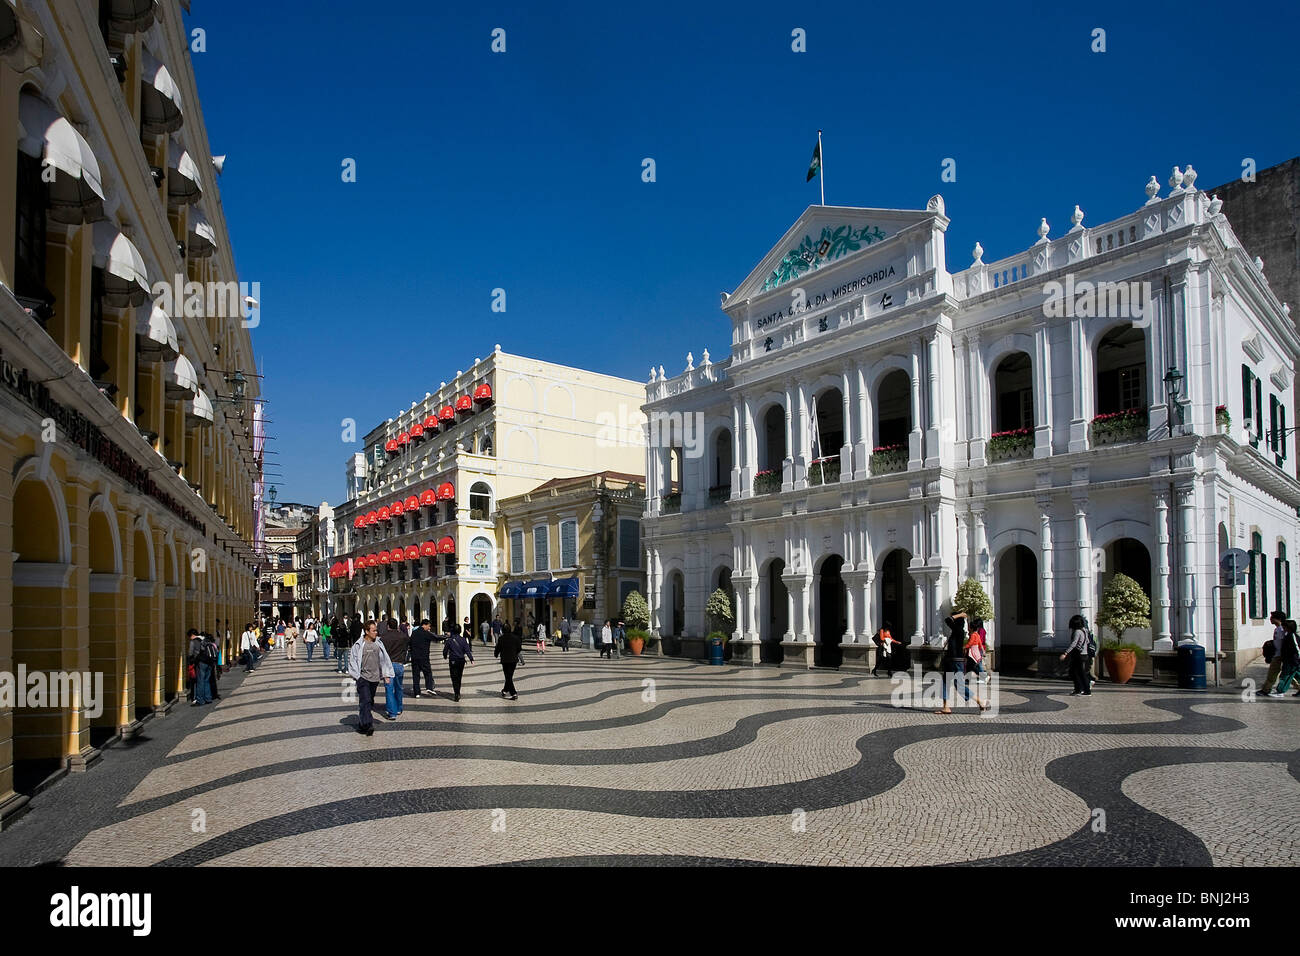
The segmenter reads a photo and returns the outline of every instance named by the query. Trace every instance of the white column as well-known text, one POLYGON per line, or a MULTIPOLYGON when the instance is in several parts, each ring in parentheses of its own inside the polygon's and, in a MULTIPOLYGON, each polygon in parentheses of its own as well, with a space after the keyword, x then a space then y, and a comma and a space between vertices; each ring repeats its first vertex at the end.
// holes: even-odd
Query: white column
POLYGON ((841 481, 848 481, 852 479, 853 463, 853 437, 850 370, 847 366, 841 371, 842 412, 843 432, 843 443, 840 450, 841 470, 841 481))
POLYGON ((811 456, 810 401, 808 386, 801 382, 797 387, 797 423, 794 430, 797 437, 798 448, 794 463, 794 485, 799 488, 806 487, 807 470, 811 456))
POLYGON ((911 357, 911 405, 912 429, 909 435, 909 454, 908 469, 921 468, 922 460, 921 440, 922 436, 922 415, 920 384, 921 371, 920 364, 920 348, 924 342, 918 339, 913 345, 911 357))
POLYGON ((910 641, 911 646, 918 646, 925 643, 928 615, 924 579, 918 576, 913 578, 916 616, 915 629, 910 641))
POLYGON ((867 477, 870 453, 874 443, 870 406, 870 396, 863 366, 858 365, 855 371, 857 390, 857 423, 854 433, 856 437, 854 461, 854 477, 858 479, 867 477))
POLYGON ((1072 397, 1071 422, 1068 451, 1072 453, 1086 450, 1088 439, 1088 407, 1087 396, 1095 393, 1095 384, 1091 379, 1090 371, 1091 367, 1081 318, 1072 318, 1070 328, 1071 350, 1070 370, 1071 374, 1071 393, 1072 397))
POLYGON ((1055 617, 1054 590, 1053 586, 1054 578, 1052 551, 1053 547, 1050 510, 1051 502, 1049 496, 1039 496, 1037 502, 1041 512, 1040 525, 1040 548, 1041 552, 1040 565, 1042 611, 1040 623, 1039 647, 1055 647, 1054 632, 1055 617))
POLYGON ((970 346, 969 359, 969 392, 971 427, 970 435, 970 458, 972 466, 984 466, 986 459, 986 442, 991 433, 990 418, 987 412, 987 374, 984 364, 984 358, 978 333, 972 333, 969 337, 970 346))
POLYGON ((934 467, 940 463, 942 453, 940 431, 940 417, 942 411, 940 373, 940 330, 937 326, 927 344, 927 354, 928 398, 925 404, 926 432, 924 442, 924 459, 926 467, 934 467))
POLYGON ((795 413, 795 399, 791 383, 787 381, 785 389, 785 419, 784 423, 785 437, 785 449, 786 453, 782 465, 782 491, 793 490, 793 465, 795 456, 797 452, 794 445, 795 435, 793 424, 795 413))
POLYGON ((1195 544, 1195 487, 1189 485, 1178 488, 1178 500, 1181 541, 1181 585, 1180 602, 1183 608, 1181 627, 1180 640, 1196 640, 1196 634, 1194 618, 1195 602, 1195 569, 1196 565, 1195 544))
POLYGON ((1169 553, 1169 503, 1167 490, 1161 488, 1154 491, 1157 561, 1157 576, 1153 628, 1155 640, 1172 640, 1173 626, 1170 613, 1172 604, 1169 553))
POLYGON ((1092 576, 1090 543, 1087 524, 1088 498, 1080 496, 1073 499, 1075 511, 1076 537, 1077 587, 1076 597, 1079 614, 1091 621, 1092 576))
POLYGON ((857 620, 854 589, 853 583, 845 578, 845 615, 847 623, 847 630, 841 639, 841 643, 855 643, 857 639, 857 620))
POLYGON ((745 437, 743 429, 743 418, 740 399, 738 395, 733 399, 732 416, 732 440, 733 462, 730 479, 731 487, 729 497, 735 498, 740 497, 742 485, 742 470, 747 462, 745 437))

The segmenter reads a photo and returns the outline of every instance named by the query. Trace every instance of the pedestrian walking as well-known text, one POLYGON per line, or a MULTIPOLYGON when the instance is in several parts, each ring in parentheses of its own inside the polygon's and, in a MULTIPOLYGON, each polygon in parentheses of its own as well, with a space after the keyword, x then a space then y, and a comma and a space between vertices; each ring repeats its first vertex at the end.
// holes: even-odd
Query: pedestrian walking
POLYGON ((318 626, 318 630, 323 658, 327 662, 331 659, 331 654, 332 628, 329 622, 321 622, 318 626))
POLYGON ((1280 675, 1282 664, 1281 649, 1285 639, 1285 631, 1284 622, 1286 618, 1282 611, 1276 609, 1270 613, 1270 622, 1274 627, 1272 636, 1262 647, 1264 662, 1269 665, 1267 675, 1260 693, 1264 696, 1273 696, 1271 692, 1280 675))
POLYGON ((385 715, 389 721, 395 721, 404 710, 403 693, 403 686, 405 667, 409 660, 409 652, 410 638, 400 630, 395 619, 390 618, 387 622, 387 627, 379 639, 387 651, 393 670, 393 680, 386 685, 385 702, 385 715))
POLYGON ((613 646, 613 655, 620 658, 626 646, 627 635, 625 625, 622 619, 618 619, 615 624, 613 635, 614 639, 613 646))
POLYGON ((303 639, 306 646, 308 663, 312 660, 314 651, 319 640, 319 633, 310 620, 306 623, 303 635, 303 639))
POLYGON ((536 627, 536 648, 538 652, 544 654, 544 650, 547 632, 546 631, 546 626, 544 622, 539 622, 536 627))
POLYGON ((467 659, 471 665, 473 661, 472 646, 470 640, 462 633, 454 629, 446 637, 443 647, 443 657, 448 661, 450 678, 452 684, 454 701, 459 701, 462 675, 467 659))
POLYGON ((380 679, 389 687, 395 673, 387 651, 376 638, 376 622, 371 621, 366 624, 362 639, 355 643, 349 651, 348 675, 356 680, 359 713, 358 732, 369 736, 373 736, 373 709, 375 693, 380 679))
POLYGON ((480 639, 485 646, 489 644, 489 640, 491 632, 491 627, 490 622, 484 619, 479 626, 480 639))
MULTIPOLYGON (((949 635, 945 650, 942 691, 943 697, 943 708, 934 713, 951 715, 952 711, 949 701, 950 682, 948 675, 953 674, 955 683, 960 683, 964 698, 969 703, 971 697, 970 688, 965 679, 965 665, 967 637, 965 612, 957 612, 945 619, 944 623, 949 629, 949 635)), ((977 686, 976 702, 981 711, 987 707, 979 698, 977 686)))
POLYGON ((191 669, 193 673, 194 691, 192 706, 201 706, 212 702, 210 662, 208 651, 207 638, 191 627, 187 633, 190 638, 187 657, 191 669))
POLYGON ((559 629, 560 635, 559 644, 564 652, 567 652, 572 630, 572 625, 567 615, 561 620, 559 629))
POLYGON ((244 662, 246 667, 246 673, 251 673, 254 669, 257 658, 257 640, 251 628, 244 632, 241 638, 241 658, 244 662))
POLYGON ((277 638, 283 641, 286 653, 286 660, 296 660, 296 646, 299 633, 294 624, 291 621, 287 626, 283 625, 277 631, 277 638))
POLYGON ((494 617, 491 623, 491 638, 493 642, 500 641, 505 629, 498 612, 494 617))
POLYGON ((221 696, 218 691, 218 682, 221 672, 222 654, 215 638, 209 635, 207 642, 207 654, 209 662, 210 689, 209 696, 211 701, 221 700, 221 696))
POLYGON ((436 696, 432 671, 429 657, 431 646, 435 638, 431 628, 431 621, 426 618, 421 620, 410 636, 409 651, 413 685, 413 697, 418 698, 422 697, 420 681, 422 675, 425 679, 426 685, 424 696, 436 696))
POLYGON ((601 658, 607 658, 612 660, 613 652, 613 625, 611 620, 607 619, 601 629, 600 640, 601 647, 600 654, 601 658))
MULTIPOLYGON (((1292 682, 1300 678, 1300 641, 1297 637, 1297 622, 1291 618, 1283 622, 1283 639, 1278 652, 1281 659, 1280 678, 1276 688, 1268 695, 1273 698, 1284 697, 1292 682)), ((1295 696, 1300 696, 1299 689, 1295 696)))
POLYGON ((892 636, 892 625, 890 621, 884 620, 872 641, 877 645, 877 656, 872 671, 873 676, 878 676, 878 668, 883 664, 891 678, 896 671, 907 671, 910 667, 910 653, 906 646, 892 636))
POLYGON ((970 619, 969 626, 969 635, 966 644, 966 668, 968 673, 973 673, 977 675, 977 683, 984 683, 984 661, 987 656, 986 636, 987 632, 982 618, 975 617, 970 619))
POLYGON ((513 631, 497 639, 493 655, 500 659, 504 680, 504 684, 500 694, 503 699, 518 700, 518 695, 512 679, 518 662, 522 654, 522 634, 518 634, 513 631))
POLYGON ((1069 696, 1091 696, 1090 683, 1087 672, 1088 642, 1086 623, 1081 615, 1075 614, 1069 621, 1071 640, 1065 652, 1059 656, 1061 661, 1069 661, 1069 672, 1075 688, 1069 696))

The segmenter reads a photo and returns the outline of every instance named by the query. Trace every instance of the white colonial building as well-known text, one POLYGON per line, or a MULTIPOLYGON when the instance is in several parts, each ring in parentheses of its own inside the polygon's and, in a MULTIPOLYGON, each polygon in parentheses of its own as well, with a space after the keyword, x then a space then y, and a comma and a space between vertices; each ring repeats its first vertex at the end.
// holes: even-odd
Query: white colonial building
POLYGON ((1093 619, 1107 577, 1123 571, 1144 586, 1152 601, 1151 629, 1126 636, 1162 652, 1190 636, 1212 652, 1218 635, 1227 674, 1259 653, 1271 608, 1292 606, 1288 555, 1297 538, 1300 493, 1287 418, 1300 342, 1288 308, 1271 292, 1260 261, 1247 257, 1215 199, 1195 189, 1190 166, 1163 198, 1153 176, 1144 205, 1119 220, 1089 228, 1077 206, 1065 235, 1054 239, 1046 219, 1028 250, 987 264, 977 243, 972 264, 956 274, 947 269, 945 204, 936 195, 923 211, 811 206, 721 306, 733 325, 731 357, 671 376, 652 370, 644 410, 650 421, 645 536, 652 628, 662 635, 703 635, 706 596, 717 586, 731 588, 737 603, 736 658, 818 664, 871 663, 871 636, 885 619, 916 645, 937 639, 956 587, 967 576, 981 580, 996 609, 989 630, 1000 668, 1049 667, 1076 611, 1093 619), (1221 629, 1213 613, 1220 557, 1230 546, 1252 552, 1248 587, 1219 591, 1221 629))

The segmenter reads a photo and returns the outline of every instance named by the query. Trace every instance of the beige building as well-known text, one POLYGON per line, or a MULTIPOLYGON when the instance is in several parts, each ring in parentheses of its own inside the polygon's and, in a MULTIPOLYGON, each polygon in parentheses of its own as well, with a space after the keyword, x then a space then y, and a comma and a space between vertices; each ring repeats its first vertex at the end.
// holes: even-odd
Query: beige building
POLYGON ((640 523, 645 504, 643 475, 606 471, 598 474, 553 479, 526 493, 501 500, 496 513, 497 539, 504 558, 499 576, 502 620, 511 624, 518 619, 527 629, 539 622, 546 622, 549 634, 562 617, 596 626, 619 615, 626 595, 633 589, 645 594, 644 564, 640 538, 640 523))
POLYGON ((590 475, 603 470, 637 474, 645 458, 640 406, 645 390, 641 383, 510 354, 497 349, 365 436, 366 476, 355 502, 340 506, 339 512, 352 514, 351 535, 340 537, 340 555, 331 566, 336 611, 407 620, 460 621, 469 616, 475 624, 493 614, 501 565, 496 537, 496 502, 530 490, 551 479, 590 475))
POLYGON ((0 673, 102 676, 103 696, 5 702, 0 712, 0 826, 22 808, 33 785, 48 773, 90 765, 107 740, 137 733, 141 721, 185 694, 185 629, 191 626, 234 637, 255 603, 253 485, 259 471, 249 427, 258 380, 236 274, 178 0, 151 3, 8 0, 0 5, 0 510, 0 673), (183 296, 162 296, 158 286, 179 280, 183 296), (185 282, 200 283, 187 306, 185 282))

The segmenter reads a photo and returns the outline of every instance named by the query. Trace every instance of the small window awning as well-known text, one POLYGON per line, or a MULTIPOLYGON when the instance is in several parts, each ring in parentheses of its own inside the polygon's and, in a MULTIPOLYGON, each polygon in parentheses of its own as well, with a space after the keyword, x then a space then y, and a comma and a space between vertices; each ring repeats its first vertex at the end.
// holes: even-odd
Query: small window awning
POLYGON ((445 424, 454 423, 455 417, 455 411, 452 405, 446 405, 439 411, 438 418, 445 424))
POLYGON ((159 11, 156 0, 108 0, 106 13, 109 24, 122 32, 130 34, 145 32, 158 18, 159 11))
POLYGON ((175 359, 165 364, 164 372, 165 391, 168 396, 175 397, 190 397, 200 389, 197 372, 192 364, 183 353, 178 353, 175 359))
POLYGON ((137 314, 136 332, 138 353, 148 360, 159 361, 169 361, 175 358, 179 353, 175 326, 171 319, 160 306, 154 305, 148 313, 141 309, 137 314))
POLYGON ((187 240, 188 256, 196 258, 206 258, 214 254, 217 248, 217 243, 215 231, 200 208, 196 206, 189 211, 188 222, 188 236, 187 240))
POLYGON ((522 593, 525 586, 523 582, 512 581, 505 584, 498 593, 498 597, 503 598, 518 598, 522 593))
POLYGON ((377 512, 372 510, 366 514, 366 525, 373 525, 377 524, 379 520, 379 516, 377 512))
POLYGON ((195 203, 202 197, 202 185, 197 165, 191 156, 182 146, 173 139, 168 143, 169 171, 167 179, 168 199, 170 203, 178 205, 187 205, 195 203))
POLYGON ((436 429, 439 422, 438 415, 430 413, 425 419, 423 423, 424 429, 429 430, 436 429))
POLYGON ((406 560, 414 560, 420 558, 420 548, 415 545, 408 545, 404 550, 403 555, 406 560))
POLYGON ((389 507, 390 514, 395 517, 404 514, 405 508, 402 500, 400 499, 393 502, 389 507))
POLYGON ((490 385, 486 383, 482 383, 475 388, 473 395, 473 401, 483 403, 490 403, 492 400, 492 390, 490 385))
POLYGON ((417 510, 420 506, 420 501, 417 495, 409 495, 404 502, 404 510, 409 511, 417 510))
POLYGON ((139 306, 148 301, 150 292, 145 265, 142 257, 135 245, 111 221, 105 220, 94 223, 92 264, 103 270, 104 304, 118 308, 139 306))
POLYGON ((424 428, 422 424, 416 421, 409 429, 409 435, 412 441, 413 440, 422 438, 424 434, 424 428))
POLYGON ((438 551, 442 554, 454 554, 456 549, 455 542, 453 538, 449 536, 445 536, 438 541, 438 551))
POLYGON ((391 453, 399 450, 399 445, 396 439, 388 439, 385 444, 385 451, 391 453))
POLYGON ((354 520, 354 528, 360 528, 364 526, 366 522, 364 515, 357 515, 354 520))
POLYGON ((438 500, 455 500, 455 489, 453 484, 449 482, 444 482, 438 488, 436 493, 438 500))
POLYGON ((185 413, 187 418, 196 421, 201 421, 209 423, 213 423, 214 412, 211 400, 201 387, 195 394, 193 399, 185 403, 185 413))
POLYGON ((421 506, 431 506, 436 504, 436 494, 434 489, 430 488, 423 491, 418 499, 421 506))
POLYGON ((141 128, 145 134, 162 135, 176 131, 183 125, 184 119, 179 87, 166 66, 156 59, 146 47, 140 47, 141 85, 141 128))
POLYGON ((383 550, 378 553, 377 558, 378 563, 386 564, 391 562, 391 553, 387 550, 383 550))
POLYGON ((425 541, 419 548, 421 556, 435 556, 437 553, 437 544, 432 541, 425 541))
POLYGON ((454 408, 456 412, 460 413, 473 411, 473 401, 469 395, 463 395, 457 398, 454 408))
POLYGON ((105 218, 102 178, 97 160, 87 141, 65 117, 49 102, 33 93, 23 92, 20 98, 19 118, 21 127, 18 147, 25 155, 41 160, 54 171, 54 181, 49 184, 49 216, 57 222, 74 225, 105 218))
POLYGON ((520 596, 526 598, 547 598, 551 583, 547 580, 525 582, 523 586, 520 596))
POLYGON ((553 598, 578 598, 581 594, 581 587, 578 577, 569 577, 571 578, 557 579, 550 583, 547 596, 553 598))
POLYGON ((392 515, 388 506, 381 506, 377 512, 379 520, 391 520, 392 515))
POLYGON ((410 443, 411 439, 409 432, 403 431, 398 435, 397 441, 399 445, 405 445, 410 443))

